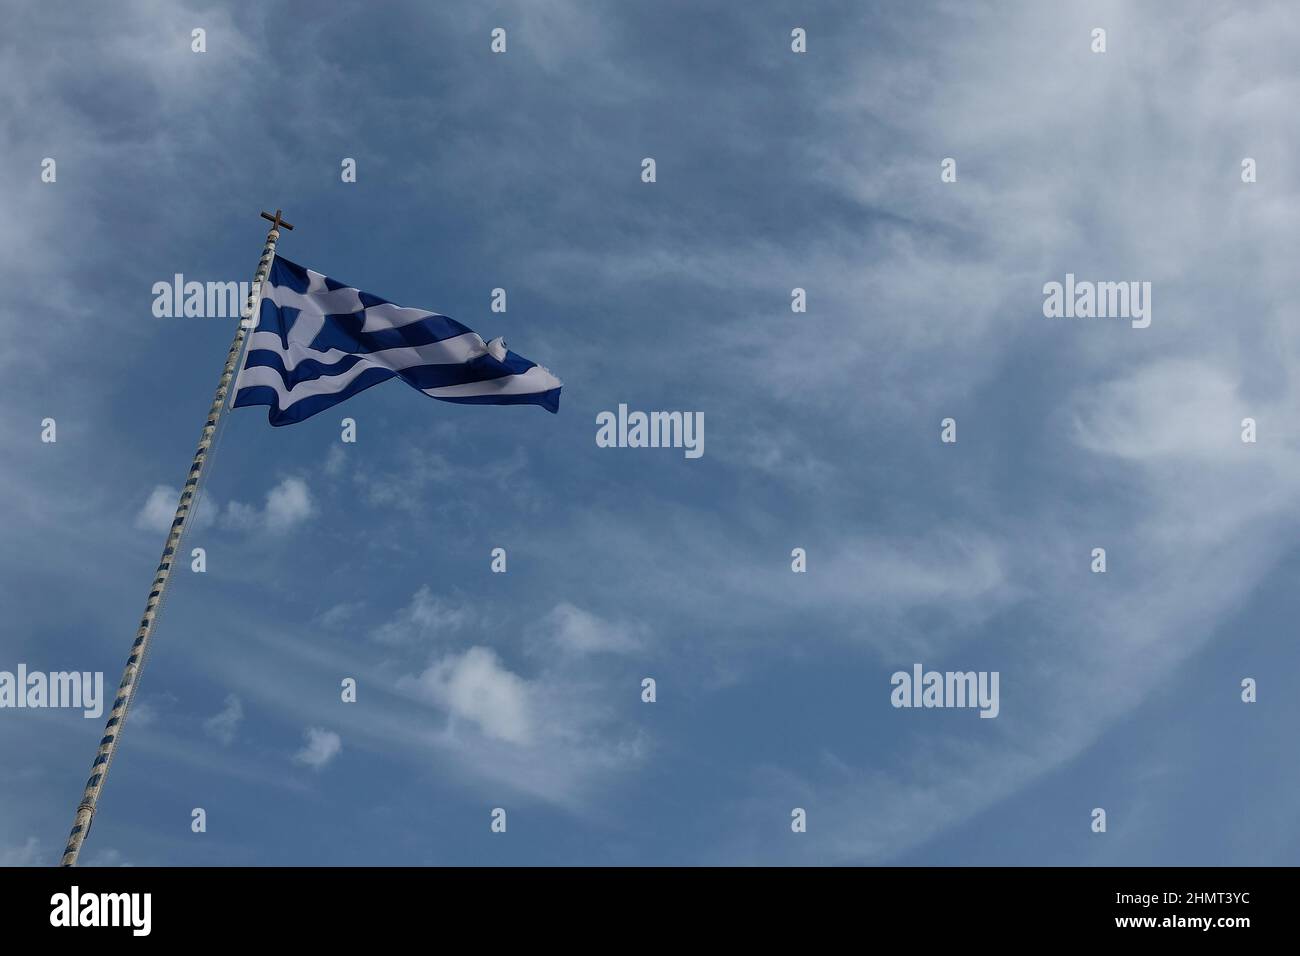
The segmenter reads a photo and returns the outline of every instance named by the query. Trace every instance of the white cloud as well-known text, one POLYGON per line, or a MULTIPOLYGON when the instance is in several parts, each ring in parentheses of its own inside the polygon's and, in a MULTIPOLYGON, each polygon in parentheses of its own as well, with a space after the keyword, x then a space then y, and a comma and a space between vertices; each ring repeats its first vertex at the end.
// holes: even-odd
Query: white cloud
POLYGON ((135 526, 142 530, 153 530, 164 532, 168 530, 173 519, 179 493, 173 488, 163 485, 157 485, 152 491, 135 519, 135 526))
POLYGON ((1077 401, 1076 440, 1089 451, 1135 460, 1179 458, 1187 465, 1198 459, 1200 465, 1227 462, 1255 449, 1245 448, 1240 440, 1240 423, 1252 408, 1239 393, 1238 384, 1220 362, 1203 359, 1172 358, 1158 359, 1130 373, 1084 391, 1077 401))
POLYGON ((204 728, 206 733, 227 747, 234 741, 239 725, 244 717, 242 702, 238 696, 231 694, 226 697, 223 709, 217 714, 204 721, 204 728))
POLYGON ((176 695, 168 691, 147 690, 141 699, 136 699, 131 702, 129 719, 132 727, 141 729, 156 725, 162 717, 163 713, 176 705, 179 699, 176 695))
MULTIPOLYGON (((137 529, 157 532, 165 534, 170 528, 174 518, 179 496, 179 490, 166 485, 159 484, 154 487, 135 518, 134 523, 137 529)), ((198 505, 192 509, 191 526, 195 528, 209 527, 213 524, 214 514, 220 510, 216 503, 204 495, 200 497, 198 505)))
POLYGON ((560 602, 535 627, 532 635, 534 648, 543 652, 551 648, 578 654, 606 652, 611 653, 630 653, 642 646, 633 627, 627 624, 611 622, 567 602, 560 602))
MULTIPOLYGON (((417 514, 432 510, 460 523, 472 522, 482 515, 491 513, 495 502, 504 499, 523 505, 534 503, 534 483, 528 469, 529 457, 522 444, 505 456, 492 455, 478 461, 468 454, 446 455, 426 447, 414 446, 401 451, 398 465, 377 468, 359 461, 350 478, 366 503, 386 511, 396 509, 417 514), (493 490, 494 494, 481 500, 474 496, 458 496, 450 501, 430 490, 449 487, 474 487, 493 490)), ((447 437, 445 445, 466 444, 465 436, 453 428, 440 428, 439 433, 447 437)))
POLYGON ((479 616, 473 606, 435 596, 427 586, 422 586, 413 596, 409 604, 391 620, 373 629, 370 636, 379 643, 395 645, 427 640, 441 640, 457 633, 477 621, 479 616))
POLYGON ((353 618, 364 608, 365 602, 358 601, 356 602, 341 602, 331 606, 317 617, 321 625, 327 628, 336 628, 340 627, 353 618))
POLYGON ((326 474, 332 477, 336 477, 342 473, 347 462, 347 454, 341 444, 335 444, 330 447, 323 469, 326 474))
MULTIPOLYGON (((950 530, 904 538, 849 537, 834 543, 825 555, 814 553, 809 560, 821 565, 809 574, 804 600, 832 603, 842 606, 882 606, 901 609, 925 606, 940 607, 977 603, 994 604, 1007 593, 1006 574, 998 543, 982 533, 960 533, 950 530)), ((787 575, 789 568, 783 562, 780 574, 787 575)))
POLYGON ((319 771, 341 753, 341 738, 337 733, 317 727, 310 727, 305 733, 305 745, 292 757, 295 762, 319 771))
MULTIPOLYGON (((260 507, 237 501, 229 501, 224 509, 204 491, 191 516, 191 528, 205 528, 213 526, 219 514, 221 526, 231 530, 253 532, 264 529, 281 533, 311 517, 316 509, 307 483, 300 478, 288 477, 267 492, 264 505, 260 507)), ((135 528, 166 534, 171 526, 180 492, 170 486, 159 484, 154 487, 134 519, 135 528)))
POLYGON ((40 841, 34 836, 28 838, 22 845, 14 847, 0 848, 0 866, 34 866, 51 863, 51 860, 43 859, 40 841))
POLYGON ((133 702, 130 708, 129 717, 132 728, 143 728, 156 724, 158 717, 157 709, 146 702, 133 702))
POLYGON ((80 860, 83 865, 91 867, 130 867, 134 865, 127 860, 122 852, 114 848, 104 848, 95 851, 80 860))
POLYGON ((261 525, 261 512, 256 506, 236 501, 231 501, 227 505, 224 515, 224 526, 234 529, 249 531, 256 529, 261 525))
POLYGON ((249 532, 264 530, 279 532, 286 531, 314 515, 315 508, 311 494, 306 482, 299 478, 291 477, 284 479, 267 493, 263 508, 236 501, 230 501, 223 516, 226 527, 249 532))
POLYGON ((268 493, 265 510, 266 524, 273 530, 285 530, 307 519, 314 512, 314 506, 306 483, 299 478, 287 478, 268 493))
POLYGON ((503 667, 495 651, 476 645, 461 654, 451 654, 431 666, 416 678, 404 677, 399 682, 399 688, 412 693, 448 712, 453 718, 471 721, 488 737, 518 744, 528 744, 534 736, 532 693, 527 681, 503 667))

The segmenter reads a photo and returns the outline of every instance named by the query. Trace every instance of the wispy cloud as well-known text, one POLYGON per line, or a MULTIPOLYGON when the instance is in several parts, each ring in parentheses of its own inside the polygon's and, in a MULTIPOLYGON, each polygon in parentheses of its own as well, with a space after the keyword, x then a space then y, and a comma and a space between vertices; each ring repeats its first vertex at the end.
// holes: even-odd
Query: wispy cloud
POLYGON ((337 733, 322 728, 312 727, 305 732, 305 745, 293 755, 294 762, 308 767, 319 772, 342 752, 341 738, 337 733))
MULTIPOLYGON (((309 487, 303 479, 290 477, 284 479, 266 493, 264 504, 260 507, 233 500, 222 506, 205 492, 192 512, 191 527, 196 529, 217 528, 245 532, 265 531, 283 532, 307 520, 314 513, 315 507, 309 487)), ((170 529, 177 505, 179 492, 170 486, 156 485, 135 517, 134 525, 138 529, 162 533, 170 529)))
POLYGON ((38 838, 33 836, 27 838, 21 845, 9 847, 0 847, 0 866, 36 866, 50 862, 42 858, 42 846, 38 838))
POLYGON ((224 523, 231 528, 245 531, 264 530, 271 532, 283 532, 305 521, 314 514, 315 508, 312 496, 306 482, 300 478, 290 477, 284 479, 266 493, 265 504, 261 508, 235 501, 228 502, 223 518, 224 523))
POLYGON ((220 712, 204 720, 204 729, 207 734, 224 746, 229 746, 234 740, 244 716, 243 706, 239 697, 233 694, 226 696, 223 708, 220 712))
POLYGON ((637 633, 639 629, 627 623, 610 621, 567 602, 561 602, 551 609, 530 631, 534 653, 543 655, 556 652, 579 654, 606 653, 628 654, 642 648, 642 639, 637 633))
POLYGON ((427 585, 421 587, 412 597, 408 605, 396 614, 393 618, 374 628, 370 633, 372 639, 382 644, 396 645, 417 642, 427 643, 445 640, 458 634, 478 620, 479 613, 473 606, 462 601, 436 596, 427 585))
POLYGON ((535 735, 533 692, 528 683, 502 666, 496 654, 489 648, 474 646, 459 654, 453 654, 443 658, 414 678, 401 678, 398 687, 446 711, 452 719, 471 721, 487 737, 518 744, 528 744, 535 735))

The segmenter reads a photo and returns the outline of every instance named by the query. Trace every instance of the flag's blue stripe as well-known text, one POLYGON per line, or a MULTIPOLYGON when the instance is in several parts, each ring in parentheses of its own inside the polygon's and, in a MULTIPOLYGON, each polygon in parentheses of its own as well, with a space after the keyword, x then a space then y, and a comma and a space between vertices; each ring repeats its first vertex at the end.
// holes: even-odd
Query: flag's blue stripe
POLYGON ((302 294, 306 293, 309 286, 309 277, 305 268, 276 254, 268 279, 271 285, 279 287, 285 287, 302 294))
POLYGON ((268 416, 271 425, 278 426, 300 422, 345 400, 368 388, 394 377, 394 373, 387 369, 371 368, 363 372, 343 389, 334 393, 309 396, 293 403, 287 409, 281 410, 278 404, 279 396, 275 390, 267 386, 251 386, 240 389, 236 395, 234 407, 261 405, 271 406, 268 416))
POLYGON ((401 347, 414 347, 433 343, 468 333, 471 329, 445 316, 432 316, 400 326, 364 332, 365 313, 348 313, 343 314, 327 314, 323 326, 310 344, 311 348, 321 351, 332 349, 353 353, 366 353, 401 347))
POLYGON ((537 365, 535 363, 507 349, 505 360, 501 363, 513 374, 522 374, 537 365))
POLYGON ((359 356, 349 355, 340 358, 337 362, 329 363, 312 359, 302 360, 291 370, 284 365, 283 357, 278 353, 268 349, 249 349, 246 355, 245 367, 267 367, 275 369, 279 373, 287 390, 303 382, 311 381, 324 376, 333 376, 344 373, 362 360, 359 356))
MULTIPOLYGON (((414 366, 395 371, 396 375, 409 384, 420 389, 457 385, 490 380, 524 372, 533 367, 533 363, 512 352, 507 352, 506 360, 502 363, 487 355, 481 356, 464 363, 442 363, 414 366)), ((361 357, 353 355, 345 356, 332 363, 311 359, 302 360, 292 369, 287 368, 281 355, 269 349, 250 349, 246 355, 245 367, 267 367, 277 371, 287 390, 301 383, 343 374, 362 361, 361 357)))
POLYGON ((558 413, 559 399, 562 388, 556 388, 544 392, 495 396, 489 395, 458 397, 451 397, 431 396, 443 401, 464 404, 492 404, 496 405, 517 404, 538 404, 553 413, 558 413))
MULTIPOLYGON (((345 400, 362 391, 391 377, 393 373, 380 369, 371 369, 363 373, 343 390, 333 394, 312 396, 294 403, 287 410, 281 411, 278 405, 278 393, 268 386, 252 386, 241 389, 236 395, 234 407, 246 407, 260 405, 270 406, 268 417, 271 425, 278 426, 300 422, 345 400)), ((538 405, 553 413, 558 413, 560 387, 545 392, 494 396, 490 395, 459 397, 428 396, 443 401, 461 404, 486 404, 490 405, 533 404, 538 405)))
POLYGON ((409 367, 398 372, 398 376, 404 381, 418 389, 424 389, 466 384, 501 378, 512 373, 498 370, 487 370, 477 367, 472 363, 453 365, 429 365, 409 367))
MULTIPOLYGON (((400 326, 364 332, 365 314, 360 312, 326 314, 324 324, 308 346, 314 350, 325 351, 330 349, 359 354, 400 347, 412 347, 435 343, 471 332, 469 328, 446 316, 434 315, 400 326)), ((278 306, 268 298, 263 298, 256 331, 273 333, 279 337, 283 346, 287 351, 289 334, 301 311, 291 306, 278 306)))

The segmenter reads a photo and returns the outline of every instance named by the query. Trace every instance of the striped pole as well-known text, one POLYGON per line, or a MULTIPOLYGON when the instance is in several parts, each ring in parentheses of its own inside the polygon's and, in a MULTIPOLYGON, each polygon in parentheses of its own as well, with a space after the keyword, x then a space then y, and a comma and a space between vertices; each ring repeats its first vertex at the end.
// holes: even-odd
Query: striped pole
POLYGON ((114 756, 124 729, 130 704, 134 696, 150 647, 156 621, 191 508, 200 486, 213 438, 222 415, 230 385, 237 371, 248 330, 255 326, 262 288, 274 256, 280 226, 292 230, 292 225, 280 219, 281 211, 277 209, 274 217, 263 211, 262 216, 272 222, 245 306, 232 343, 186 480, 184 484, 138 630, 101 739, 92 766, 61 861, 61 866, 74 866, 87 836, 114 756))

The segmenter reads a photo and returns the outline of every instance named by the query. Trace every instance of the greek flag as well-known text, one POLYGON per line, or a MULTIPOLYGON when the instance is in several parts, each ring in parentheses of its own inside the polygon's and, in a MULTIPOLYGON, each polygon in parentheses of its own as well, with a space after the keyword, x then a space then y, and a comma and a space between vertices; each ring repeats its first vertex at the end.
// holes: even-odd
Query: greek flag
POLYGON ((236 384, 234 406, 268 405, 270 424, 277 426, 300 422, 394 376, 435 399, 466 404, 536 404, 557 413, 562 383, 546 369, 508 350, 500 337, 485 343, 478 334, 447 316, 396 305, 276 256, 264 284, 258 324, 251 335, 236 384))

